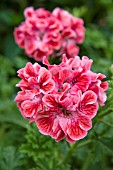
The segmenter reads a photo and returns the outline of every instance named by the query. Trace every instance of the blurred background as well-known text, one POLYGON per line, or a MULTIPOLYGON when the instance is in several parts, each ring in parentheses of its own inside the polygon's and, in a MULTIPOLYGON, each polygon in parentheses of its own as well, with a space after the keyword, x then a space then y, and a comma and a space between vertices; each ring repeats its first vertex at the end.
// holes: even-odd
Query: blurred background
MULTIPOLYGON (((34 60, 27 57, 22 49, 17 46, 14 40, 13 33, 14 27, 18 26, 24 19, 23 12, 26 6, 32 6, 35 8, 43 7, 51 11, 56 7, 60 7, 67 10, 75 16, 85 19, 84 20, 86 30, 85 41, 80 46, 80 56, 85 55, 94 60, 93 65, 93 71, 102 73, 106 75, 108 80, 110 80, 113 72, 111 72, 111 64, 113 64, 113 1, 111 0, 62 0, 8 0, 1 0, 0 3, 0 170, 71 170, 113 170, 113 115, 112 111, 113 103, 113 90, 107 93, 110 96, 105 108, 99 109, 99 115, 105 109, 105 114, 110 113, 110 114, 96 122, 96 119, 94 119, 95 126, 90 131, 87 137, 82 140, 77 142, 77 145, 70 145, 64 140, 59 143, 57 143, 49 137, 40 135, 35 124, 29 125, 27 120, 24 120, 19 111, 16 105, 13 101, 16 95, 18 90, 15 86, 19 80, 17 77, 17 70, 25 66, 28 61, 35 62, 34 60)), ((110 83, 110 88, 113 88, 113 79, 110 83)))

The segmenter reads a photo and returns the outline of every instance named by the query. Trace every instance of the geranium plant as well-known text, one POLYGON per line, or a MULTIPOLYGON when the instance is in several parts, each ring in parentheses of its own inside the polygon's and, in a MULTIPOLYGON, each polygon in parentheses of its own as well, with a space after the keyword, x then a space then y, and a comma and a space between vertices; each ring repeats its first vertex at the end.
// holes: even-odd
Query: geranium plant
POLYGON ((16 86, 21 88, 21 89, 15 99, 22 114, 24 118, 29 118, 31 122, 35 121, 38 128, 41 133, 45 135, 49 135, 57 141, 57 142, 65 138, 68 142, 73 143, 77 140, 84 138, 87 134, 87 131, 92 128, 92 119, 97 113, 99 105, 103 106, 106 99, 106 91, 108 87, 107 81, 102 82, 103 78, 106 76, 98 72, 98 74, 91 71, 92 60, 85 56, 81 59, 77 56, 74 58, 66 59, 68 58, 63 54, 62 61, 59 65, 50 65, 46 57, 43 58, 43 64, 46 64, 48 68, 42 67, 36 62, 33 66, 30 62, 26 64, 25 68, 20 69, 18 72, 18 76, 22 79, 16 86))
POLYGON ((64 53, 66 53, 68 58, 73 57, 79 53, 79 47, 75 44, 80 44, 83 42, 85 34, 84 22, 83 19, 72 16, 70 13, 62 9, 58 8, 56 8, 51 12, 48 11, 43 8, 41 8, 34 10, 33 7, 29 7, 24 10, 25 21, 21 23, 21 25, 15 28, 14 32, 14 36, 17 44, 22 48, 24 48, 26 53, 29 57, 33 57, 36 61, 41 61, 43 56, 51 57, 60 56, 64 53))

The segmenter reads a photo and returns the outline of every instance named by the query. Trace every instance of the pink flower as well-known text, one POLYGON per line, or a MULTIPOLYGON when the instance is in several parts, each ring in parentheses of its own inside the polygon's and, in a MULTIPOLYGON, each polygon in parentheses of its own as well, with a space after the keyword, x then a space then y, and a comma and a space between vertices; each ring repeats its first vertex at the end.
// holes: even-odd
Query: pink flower
POLYGON ((42 67, 36 62, 33 66, 31 63, 27 63, 26 66, 18 71, 18 75, 21 79, 17 86, 21 88, 21 91, 19 91, 14 101, 17 102, 17 105, 24 118, 29 118, 31 122, 35 122, 40 132, 45 135, 48 135, 55 139, 57 142, 65 138, 68 142, 73 143, 85 137, 90 129, 92 128, 92 120, 96 115, 100 104, 102 107, 107 99, 105 91, 108 89, 108 85, 107 81, 102 81, 106 76, 100 73, 95 73, 91 71, 92 60, 85 56, 81 58, 77 56, 73 58, 67 59, 66 55, 63 55, 62 62, 58 65, 50 65, 46 57, 43 58, 43 64, 47 65, 48 69, 42 67))
POLYGON ((30 62, 26 64, 25 68, 19 70, 18 72, 18 76, 23 79, 15 86, 22 88, 20 89, 25 90, 30 90, 34 89, 40 92, 43 92, 44 94, 48 93, 54 89, 54 82, 51 78, 51 74, 50 73, 46 68, 42 67, 40 67, 36 62, 33 66, 30 62))
POLYGON ((18 106, 22 114, 25 118, 32 118, 36 117, 38 112, 43 109, 43 105, 42 98, 43 97, 45 93, 46 94, 50 93, 54 88, 55 84, 53 80, 52 79, 51 73, 45 68, 40 66, 38 63, 35 63, 33 66, 30 62, 26 64, 25 68, 20 69, 18 72, 18 76, 23 79, 15 86, 22 88, 21 89, 23 90, 19 92, 14 101, 18 103, 18 106))
POLYGON ((89 76, 90 74, 91 79, 91 83, 89 87, 89 89, 94 91, 97 95, 98 97, 98 101, 101 106, 104 106, 104 104, 107 98, 106 96, 106 92, 105 92, 108 88, 108 82, 106 81, 104 82, 100 81, 104 78, 106 78, 106 76, 100 73, 97 74, 92 72, 93 71, 88 71, 89 76))
POLYGON ((50 55, 51 56, 53 57, 55 53, 57 56, 61 55, 65 52, 69 58, 79 54, 79 47, 75 44, 80 43, 82 43, 84 38, 85 30, 83 20, 79 18, 77 18, 73 16, 66 11, 59 8, 54 9, 52 13, 48 11, 43 8, 41 8, 34 10, 33 7, 29 7, 24 10, 25 21, 20 24, 19 26, 14 29, 14 35, 16 43, 22 48, 24 48, 26 53, 28 56, 33 58, 38 61, 42 60, 43 56, 47 56, 47 59, 50 55), (66 21, 65 19, 66 16, 66 21))
POLYGON ((64 10, 59 8, 55 8, 52 13, 53 13, 54 16, 62 22, 63 26, 64 30, 63 28, 63 33, 62 33, 64 38, 70 38, 74 39, 76 43, 81 43, 83 42, 85 33, 84 22, 81 18, 78 18, 73 16, 68 12, 64 10))
POLYGON ((79 51, 79 48, 76 44, 75 46, 75 42, 73 40, 69 40, 63 44, 63 48, 62 51, 64 54, 65 52, 68 58, 72 57, 76 57, 74 56, 78 55, 79 51))
POLYGON ((56 141, 58 141, 65 137, 67 141, 72 143, 76 141, 77 140, 84 138, 87 134, 87 131, 91 129, 92 126, 91 119, 92 118, 96 115, 98 109, 97 98, 96 94, 95 93, 91 91, 87 91, 81 96, 81 100, 79 101, 78 102, 75 95, 75 100, 70 94, 69 96, 62 99, 63 96, 54 95, 50 95, 50 94, 44 96, 43 99, 44 103, 49 107, 49 111, 43 113, 45 114, 40 114, 36 121, 37 127, 38 127, 40 132, 46 135, 48 135, 48 133, 51 137, 55 138, 56 141), (49 121, 49 125, 48 123, 49 121), (57 126, 56 124, 57 122, 57 126))
POLYGON ((24 48, 27 55, 34 58, 36 60, 41 61, 43 56, 48 56, 48 57, 53 54, 54 50, 59 50, 61 47, 61 36, 60 32, 61 32, 63 28, 61 22, 48 11, 43 8, 40 8, 36 10, 33 9, 33 7, 29 7, 25 9, 24 13, 25 17, 25 21, 18 27, 15 28, 14 32, 14 36, 17 43, 21 48, 24 48))
POLYGON ((42 100, 43 95, 38 92, 39 91, 33 90, 35 91, 31 90, 25 90, 27 91, 22 91, 18 92, 18 94, 15 99, 15 102, 18 102, 18 106, 24 118, 36 118, 38 112, 42 110, 43 109, 43 105, 42 100))

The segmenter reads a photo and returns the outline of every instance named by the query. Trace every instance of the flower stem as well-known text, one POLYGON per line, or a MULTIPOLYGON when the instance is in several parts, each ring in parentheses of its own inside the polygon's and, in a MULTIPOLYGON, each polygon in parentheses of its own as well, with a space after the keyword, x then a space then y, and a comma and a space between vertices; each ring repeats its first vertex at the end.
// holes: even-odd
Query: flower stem
POLYGON ((71 156, 73 152, 77 146, 79 142, 78 142, 74 144, 72 144, 67 153, 63 161, 63 163, 67 163, 71 156))
POLYGON ((113 125, 108 122, 101 120, 99 121, 112 128, 113 128, 113 125))
POLYGON ((67 163, 71 157, 75 149, 81 148, 82 147, 92 142, 92 140, 90 139, 81 143, 78 141, 74 144, 72 144, 65 157, 63 161, 63 163, 67 163))
POLYGON ((104 117, 105 116, 106 116, 111 113, 112 109, 108 108, 110 109, 105 109, 107 110, 103 111, 101 115, 100 115, 95 119, 94 119, 93 123, 93 127, 99 120, 100 122, 100 119, 104 117))

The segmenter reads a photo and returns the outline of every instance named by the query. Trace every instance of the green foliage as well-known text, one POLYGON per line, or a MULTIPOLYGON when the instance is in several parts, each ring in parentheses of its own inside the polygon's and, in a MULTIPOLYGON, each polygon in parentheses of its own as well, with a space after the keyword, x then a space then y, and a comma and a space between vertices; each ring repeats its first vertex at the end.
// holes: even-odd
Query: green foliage
POLYGON ((50 170, 65 170, 63 169, 68 170, 70 170, 70 166, 68 165, 62 165, 64 164, 60 165, 57 166, 55 162, 52 163, 54 163, 52 168, 46 167, 48 166, 43 166, 43 161, 40 165, 34 168, 30 169, 31 170, 40 170, 38 169, 43 170, 47 170, 47 168, 50 170))
MULTIPOLYGON (((61 164, 62 160, 62 159, 66 153, 67 149, 68 151, 68 146, 66 142, 64 141, 61 142, 60 145, 50 138, 51 137, 46 136, 46 137, 42 135, 39 133, 35 124, 31 125, 29 125, 27 129, 27 133, 25 137, 26 138, 26 142, 21 146, 21 151, 27 154, 28 157, 30 157, 36 166, 42 170, 50 169, 51 170, 59 169, 61 166, 62 170, 63 170, 63 166, 65 166, 61 164)), ((66 165, 66 168, 68 168, 68 165, 66 165)))
MULTIPOLYGON (((25 128, 27 122, 23 119, 18 110, 15 103, 14 104, 14 100, 13 102, 16 92, 14 91, 16 91, 15 84, 20 80, 14 75, 16 75, 16 71, 14 67, 16 65, 9 60, 2 56, 0 56, 0 72, 1 74, 0 79, 0 83, 1 87, 0 90, 1 98, 2 102, 0 102, 0 122, 5 122, 14 123, 25 128)), ((24 61, 23 59, 22 62, 24 61)))
POLYGON ((12 146, 7 146, 9 147, 0 147, 0 169, 3 170, 21 170, 21 160, 23 156, 21 153, 17 152, 16 148, 12 146))

